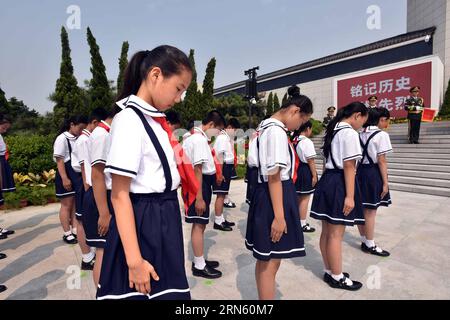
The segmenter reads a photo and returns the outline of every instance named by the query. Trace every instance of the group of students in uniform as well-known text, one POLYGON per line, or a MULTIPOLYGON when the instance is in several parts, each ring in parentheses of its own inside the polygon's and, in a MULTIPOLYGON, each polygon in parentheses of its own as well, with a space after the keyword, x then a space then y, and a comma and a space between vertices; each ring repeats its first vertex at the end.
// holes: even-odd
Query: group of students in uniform
MULTIPOLYGON (((185 222, 191 224, 191 242, 194 255, 191 270, 194 277, 221 278, 220 261, 206 260, 204 246, 204 233, 210 218, 211 195, 216 194, 214 224, 213 229, 230 232, 234 224, 223 217, 225 199, 235 173, 236 159, 234 133, 240 126, 236 119, 227 120, 216 110, 209 112, 199 126, 191 126, 180 144, 173 132, 180 127, 179 117, 168 109, 178 102, 192 80, 192 68, 185 53, 172 46, 160 46, 150 51, 139 51, 130 60, 124 76, 124 85, 113 112, 108 114, 101 108, 94 110, 89 118, 75 117, 69 120, 64 130, 56 139, 54 157, 57 164, 56 192, 61 201, 60 219, 64 230, 63 240, 69 243, 79 243, 83 256, 82 269, 93 269, 94 281, 98 288, 97 299, 191 299, 186 274, 181 213, 177 191, 181 187, 185 222)), ((390 116, 380 109, 368 110, 362 103, 353 103, 340 109, 327 127, 323 150, 326 161, 324 172, 319 180, 314 161, 316 153, 311 139, 312 125, 309 119, 314 111, 310 98, 300 94, 298 86, 289 88, 289 98, 273 116, 261 122, 249 144, 248 165, 246 176, 249 208, 245 244, 256 259, 256 282, 260 299, 274 299, 276 275, 282 259, 305 256, 303 233, 316 231, 306 221, 310 195, 314 194, 310 217, 323 221, 320 245, 325 267, 324 281, 334 288, 357 290, 362 285, 342 272, 341 242, 346 226, 370 224, 360 228, 363 251, 386 256, 385 251, 376 246, 373 237, 376 207, 390 204, 385 155, 392 150, 387 134, 381 131, 390 116), (358 135, 358 130, 364 125, 365 129, 358 135)))
MULTIPOLYGON (((12 172, 11 167, 8 162, 9 154, 8 148, 4 140, 3 135, 11 128, 11 123, 9 119, 2 114, 0 114, 0 207, 4 205, 4 200, 3 193, 9 192, 13 192, 16 190, 12 172)), ((8 236, 15 234, 15 231, 0 227, 0 240, 8 239, 8 236)), ((0 283, 0 292, 7 290, 6 286, 0 283)), ((6 259, 7 255, 3 253, 0 253, 0 260, 6 259)))

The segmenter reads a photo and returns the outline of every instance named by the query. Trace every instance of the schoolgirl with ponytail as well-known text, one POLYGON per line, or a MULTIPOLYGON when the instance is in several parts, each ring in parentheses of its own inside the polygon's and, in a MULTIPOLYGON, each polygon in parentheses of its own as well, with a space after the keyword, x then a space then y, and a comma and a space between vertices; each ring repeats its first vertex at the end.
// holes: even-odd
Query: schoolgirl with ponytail
POLYGON ((356 130, 360 129, 366 121, 368 116, 368 110, 364 104, 357 102, 353 102, 339 110, 335 118, 331 120, 326 129, 326 133, 324 138, 323 153, 325 160, 324 171, 316 187, 310 214, 311 217, 322 221, 322 230, 320 240, 320 247, 325 268, 324 281, 334 288, 350 290, 358 290, 363 286, 360 282, 350 280, 349 275, 342 272, 342 241, 346 226, 351 226, 364 224, 364 218, 360 190, 356 178, 356 170, 358 161, 362 158, 359 136, 356 130))
POLYGON ((119 96, 119 105, 125 109, 117 114, 112 122, 110 133, 110 149, 106 160, 105 173, 112 176, 111 200, 114 212, 111 218, 107 235, 97 294, 97 299, 190 299, 190 291, 185 272, 184 250, 180 209, 177 196, 177 190, 181 180, 184 198, 194 200, 198 189, 192 166, 183 156, 182 149, 174 138, 163 113, 180 101, 183 93, 189 86, 192 76, 192 69, 188 57, 177 48, 165 45, 149 51, 140 51, 133 56, 128 65, 125 73, 123 90, 119 96))

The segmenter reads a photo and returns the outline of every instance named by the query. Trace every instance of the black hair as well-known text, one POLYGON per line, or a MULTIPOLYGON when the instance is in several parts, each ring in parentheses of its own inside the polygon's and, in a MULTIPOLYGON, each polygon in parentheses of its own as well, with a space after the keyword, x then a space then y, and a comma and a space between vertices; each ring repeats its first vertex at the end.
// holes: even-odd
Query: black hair
POLYGON ((308 121, 301 125, 298 130, 293 131, 292 138, 294 138, 298 137, 301 133, 305 131, 309 128, 312 128, 312 123, 309 119, 308 121))
POLYGON ((388 109, 386 108, 380 107, 376 108, 379 109, 380 114, 380 118, 385 118, 390 119, 390 113, 388 109))
POLYGON ((336 116, 327 124, 326 131, 324 139, 324 144, 322 148, 325 158, 328 158, 331 147, 332 140, 333 138, 334 130, 337 124, 343 120, 350 118, 353 114, 357 113, 361 113, 362 116, 366 116, 368 113, 368 109, 363 103, 359 102, 353 102, 338 110, 336 116))
POLYGON ((298 86, 294 85, 288 88, 288 98, 286 102, 280 107, 280 109, 284 109, 294 105, 300 108, 300 112, 306 114, 312 114, 313 112, 313 105, 311 101, 307 96, 300 94, 300 89, 298 86))
POLYGON ((238 119, 234 118, 230 118, 228 121, 227 125, 232 127, 234 129, 239 129, 241 128, 240 121, 239 123, 238 119))
POLYGON ((118 101, 133 94, 137 94, 142 82, 146 79, 148 73, 155 67, 159 67, 165 77, 170 77, 173 75, 180 74, 183 69, 192 72, 192 67, 188 58, 184 52, 172 46, 163 45, 157 47, 150 51, 140 51, 134 54, 129 62, 125 71, 122 91, 120 93, 117 98, 118 101))
POLYGON ((370 108, 368 111, 368 118, 366 122, 363 126, 365 128, 369 126, 377 126, 380 118, 381 116, 381 112, 380 108, 370 108))
POLYGON ((166 119, 169 123, 173 125, 178 124, 182 125, 181 124, 181 118, 179 113, 173 110, 170 110, 165 113, 166 117, 166 119))
POLYGON ((225 127, 226 121, 222 114, 217 110, 213 110, 209 112, 204 119, 203 118, 202 124, 205 125, 212 121, 213 122, 215 127, 221 126, 225 127))
POLYGON ((90 123, 95 120, 99 122, 102 120, 104 120, 108 117, 108 113, 106 109, 102 107, 98 107, 93 110, 92 111, 90 115, 88 120, 89 122, 90 123))
POLYGON ((187 131, 189 131, 193 129, 195 125, 195 121, 193 120, 191 120, 187 125, 187 131))
POLYGON ((72 124, 76 125, 81 124, 88 124, 88 120, 87 116, 83 115, 74 115, 76 116, 72 116, 64 120, 63 125, 61 126, 59 134, 69 130, 71 125, 72 124))

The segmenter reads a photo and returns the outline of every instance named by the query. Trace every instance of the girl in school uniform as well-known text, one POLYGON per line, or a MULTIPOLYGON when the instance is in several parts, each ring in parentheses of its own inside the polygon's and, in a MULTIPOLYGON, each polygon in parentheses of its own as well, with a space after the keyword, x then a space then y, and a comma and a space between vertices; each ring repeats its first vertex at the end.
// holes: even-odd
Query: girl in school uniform
POLYGON ((342 241, 346 226, 364 224, 364 219, 360 191, 356 177, 357 162, 361 159, 362 155, 358 134, 356 130, 360 129, 367 119, 368 110, 364 104, 358 102, 354 102, 340 109, 335 118, 331 120, 326 129, 326 134, 324 138, 323 153, 325 160, 324 172, 316 186, 310 214, 311 217, 322 221, 322 231, 320 241, 320 247, 325 268, 324 281, 334 288, 350 290, 359 290, 363 285, 359 282, 350 280, 349 275, 342 272, 342 241))
POLYGON ((312 133, 312 122, 307 120, 294 135, 294 143, 300 162, 297 173, 296 189, 298 197, 300 218, 301 220, 301 225, 303 232, 310 233, 316 230, 306 222, 308 207, 311 195, 314 191, 314 188, 318 180, 314 158, 316 157, 316 153, 313 142, 309 138, 312 133))
POLYGON ((69 244, 76 244, 77 242, 75 230, 71 229, 71 226, 75 227, 75 189, 81 178, 81 173, 76 173, 71 163, 72 157, 72 152, 75 146, 76 139, 87 126, 87 119, 83 116, 73 116, 65 121, 60 134, 56 139, 54 143, 54 151, 53 158, 57 165, 57 170, 55 180, 56 197, 60 199, 61 205, 59 216, 62 227, 64 232, 62 240, 69 244))
POLYGON ((258 184, 254 192, 249 209, 245 243, 248 250, 252 251, 253 256, 257 259, 255 273, 259 299, 275 299, 276 274, 282 259, 304 256, 305 252, 303 234, 300 224, 296 192, 294 183, 296 172, 296 156, 295 151, 288 138, 287 132, 297 130, 304 122, 308 121, 313 111, 313 107, 309 98, 300 94, 299 88, 295 86, 288 89, 290 98, 272 117, 262 122, 259 128, 259 134, 255 141, 256 145, 258 166, 258 184))
MULTIPOLYGON (((7 146, 4 141, 3 136, 9 129, 11 125, 10 121, 0 114, 0 172, 1 178, 0 199, 0 206, 4 204, 4 200, 3 195, 4 192, 12 192, 16 190, 12 170, 8 162, 8 155, 9 157, 7 146)), ((13 230, 9 230, 4 228, 0 228, 0 239, 6 239, 10 235, 14 234, 16 232, 13 230)))
POLYGON ((259 126, 256 131, 252 135, 249 139, 249 143, 247 159, 247 165, 245 179, 246 184, 247 182, 246 195, 246 203, 250 205, 253 194, 258 182, 258 151, 256 147, 256 139, 258 134, 259 126))
MULTIPOLYGON (((128 65, 125 73, 123 90, 119 97, 125 109, 115 116, 111 126, 110 137, 111 145, 106 162, 105 173, 112 176, 111 200, 114 211, 110 221, 103 258, 97 294, 97 299, 190 299, 190 291, 185 272, 183 240, 180 209, 177 194, 180 179, 193 173, 192 164, 179 161, 178 156, 182 156, 182 150, 173 138, 163 112, 180 102, 182 94, 191 83, 192 71, 188 58, 182 51, 170 46, 160 46, 150 51, 140 51, 133 56, 128 65), (190 167, 191 172, 183 171, 190 167)), ((181 187, 186 187, 190 182, 186 179, 181 187)))
POLYGON ((357 179, 361 188, 362 198, 362 202, 364 210, 365 225, 357 225, 362 239, 361 250, 364 252, 379 256, 386 257, 390 255, 389 252, 376 245, 374 240, 375 220, 377 209, 381 206, 387 207, 392 203, 389 191, 388 180, 388 172, 386 155, 393 151, 389 136, 383 129, 386 129, 389 123, 390 113, 386 108, 371 108, 369 112, 368 120, 364 126, 364 130, 360 133, 360 137, 362 150, 362 159, 358 169, 357 179))

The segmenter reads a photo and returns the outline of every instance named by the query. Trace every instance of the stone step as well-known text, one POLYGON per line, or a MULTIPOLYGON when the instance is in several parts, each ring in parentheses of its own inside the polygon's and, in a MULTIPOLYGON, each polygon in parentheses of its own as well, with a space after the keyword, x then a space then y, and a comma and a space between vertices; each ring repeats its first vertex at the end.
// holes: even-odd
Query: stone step
MULTIPOLYGON (((448 138, 434 138, 424 137, 420 137, 420 141, 419 139, 420 144, 450 144, 450 136, 446 137, 448 138)), ((391 143, 394 144, 409 144, 408 141, 407 137, 403 137, 405 138, 401 138, 391 139, 391 143)))
POLYGON ((414 164, 392 163, 388 163, 388 168, 397 169, 408 171, 409 170, 414 171, 429 172, 446 173, 450 173, 450 166, 431 165, 425 164, 414 164))
MULTIPOLYGON (((435 166, 442 166, 446 167, 449 166, 450 168, 450 160, 442 159, 437 159, 415 158, 399 158, 389 157, 388 160, 388 167, 391 167, 391 164, 395 164, 404 166, 419 165, 426 165, 427 167, 432 168, 435 166)), ((323 162, 323 161, 321 157, 317 157, 316 160, 316 164, 321 166, 323 162)))
POLYGON ((449 159, 450 161, 450 155, 447 153, 441 153, 438 151, 439 153, 435 152, 421 153, 420 154, 416 152, 397 152, 390 154, 388 154, 388 159, 395 158, 416 158, 420 157, 432 159, 449 159))
POLYGON ((427 194, 439 196, 450 197, 450 189, 448 188, 432 187, 428 186, 410 185, 411 184, 396 183, 392 182, 394 183, 389 183, 389 188, 392 190, 407 192, 423 194, 427 194))
POLYGON ((450 172, 440 172, 415 170, 403 169, 398 169, 390 168, 389 167, 388 172, 389 175, 402 176, 433 179, 442 180, 450 180, 450 172))
POLYGON ((395 152, 398 149, 425 149, 429 148, 438 149, 449 149, 450 151, 450 143, 444 144, 428 143, 430 144, 392 144, 395 152))
POLYGON ((403 176, 389 175, 389 182, 399 183, 413 185, 427 186, 444 188, 448 188, 450 192, 450 180, 429 179, 429 178, 407 177, 403 176))

